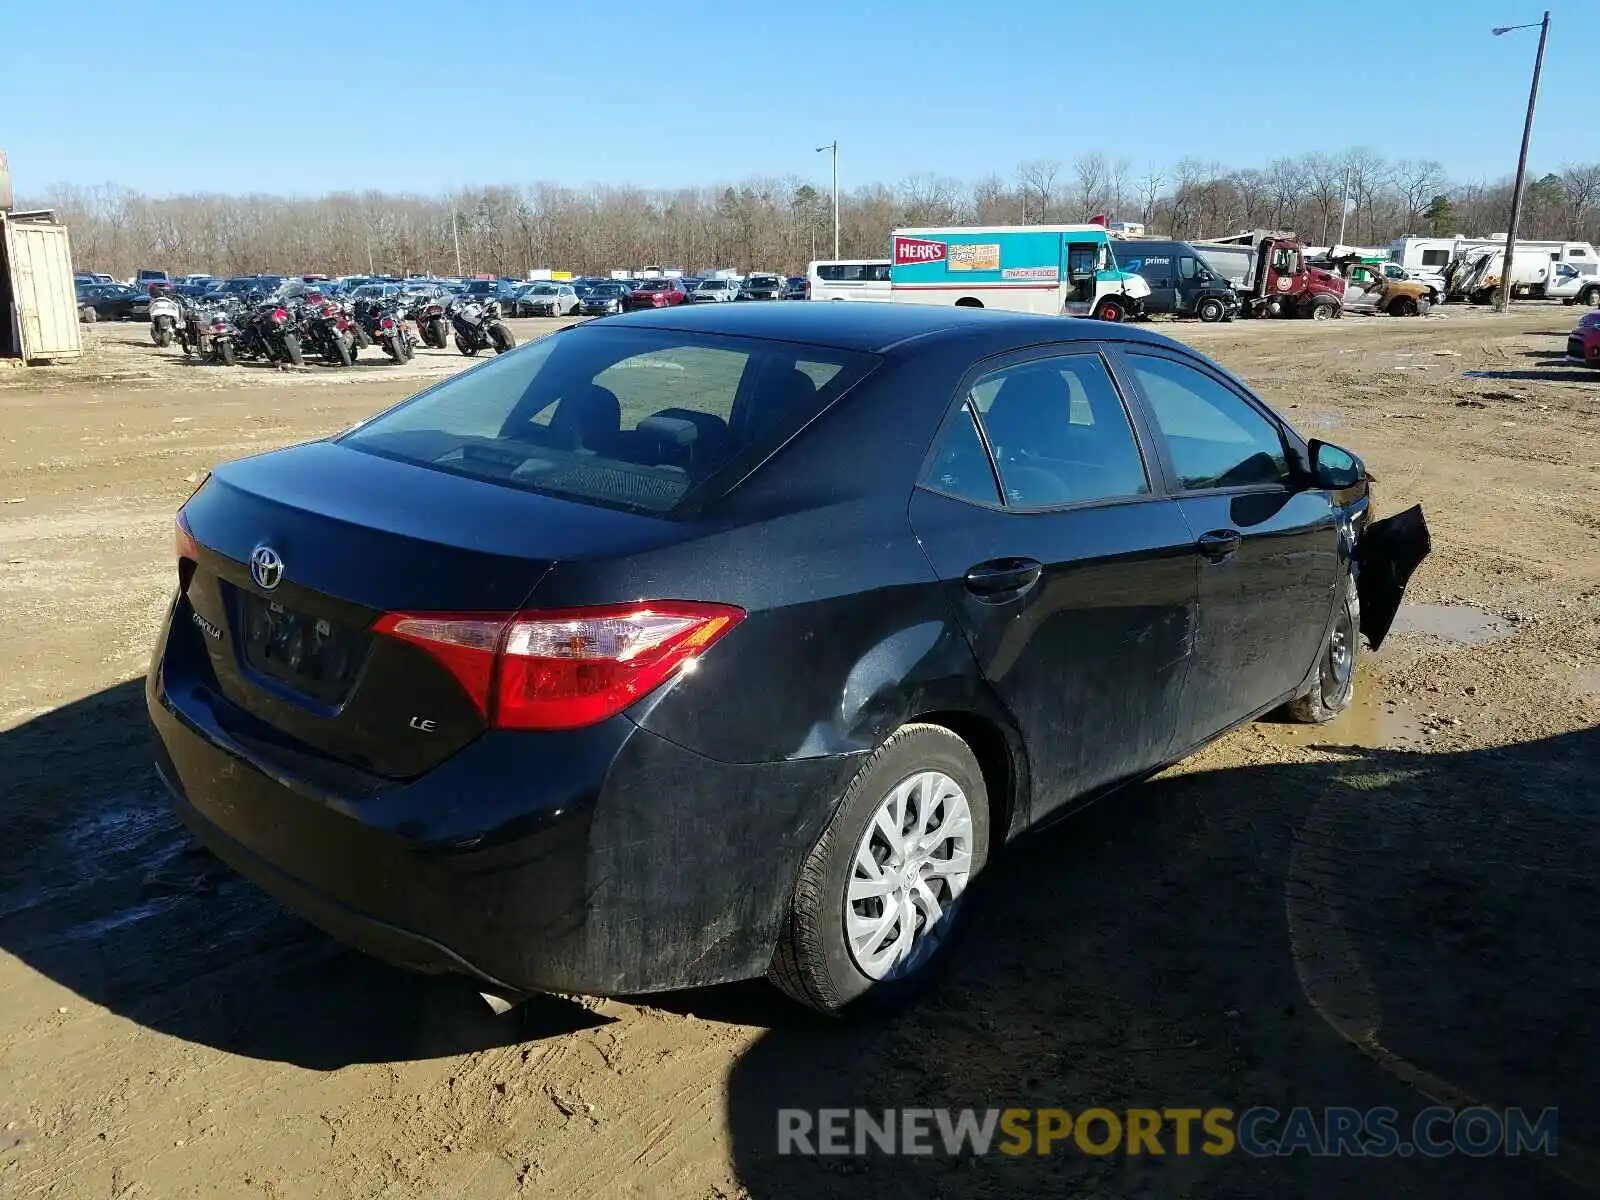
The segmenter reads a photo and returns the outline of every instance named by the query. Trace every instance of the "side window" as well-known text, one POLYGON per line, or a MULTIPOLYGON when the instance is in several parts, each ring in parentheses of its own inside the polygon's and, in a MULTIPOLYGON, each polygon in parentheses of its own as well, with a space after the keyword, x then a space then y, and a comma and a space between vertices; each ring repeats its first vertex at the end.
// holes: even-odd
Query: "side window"
POLYGON ((999 504, 1000 499, 989 455, 980 438, 971 404, 966 402, 946 430, 927 472, 924 486, 947 495, 987 505, 999 504))
POLYGON ((1144 494, 1151 490, 1135 436, 1109 370, 1097 354, 1077 354, 1016 364, 985 375, 972 386, 968 402, 979 415, 993 452, 1007 506, 1040 508, 1144 494))
POLYGON ((1184 256, 1179 259, 1180 274, 1183 279, 1188 280, 1196 278, 1198 274, 1198 265, 1194 257, 1184 256))
POLYGON ((1203 372, 1172 360, 1132 353, 1129 358, 1170 454, 1181 487, 1187 490, 1287 483, 1290 477, 1285 448, 1277 427, 1265 416, 1230 389, 1203 372))

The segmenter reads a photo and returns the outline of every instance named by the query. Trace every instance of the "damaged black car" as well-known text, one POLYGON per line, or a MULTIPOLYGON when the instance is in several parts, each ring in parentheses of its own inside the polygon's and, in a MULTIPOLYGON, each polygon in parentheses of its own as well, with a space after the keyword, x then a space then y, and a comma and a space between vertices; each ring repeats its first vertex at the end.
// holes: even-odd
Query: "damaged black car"
POLYGON ((339 939, 412 970, 465 975, 501 1003, 541 990, 626 995, 765 976, 798 1001, 827 1012, 891 1008, 911 1000, 950 958, 972 886, 1010 840, 1080 804, 1147 777, 1237 725, 1274 710, 1320 723, 1352 703, 1360 640, 1379 645, 1429 539, 1420 510, 1373 522, 1370 477, 1355 453, 1301 436, 1241 381, 1182 344, 1132 326, 915 305, 700 305, 634 314, 563 330, 439 384, 339 436, 219 466, 177 515, 177 591, 146 684, 160 770, 188 827, 234 868, 339 939))

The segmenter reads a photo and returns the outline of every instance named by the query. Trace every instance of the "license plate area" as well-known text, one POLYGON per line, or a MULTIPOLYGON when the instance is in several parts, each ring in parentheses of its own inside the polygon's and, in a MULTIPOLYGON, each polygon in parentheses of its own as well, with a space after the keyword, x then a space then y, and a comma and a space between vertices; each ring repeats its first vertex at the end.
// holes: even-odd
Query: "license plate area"
POLYGON ((363 661, 367 638, 366 631, 353 631, 330 618, 300 611, 290 606, 243 591, 239 593, 241 624, 240 643, 245 664, 251 670, 327 705, 337 705, 346 698, 363 661))

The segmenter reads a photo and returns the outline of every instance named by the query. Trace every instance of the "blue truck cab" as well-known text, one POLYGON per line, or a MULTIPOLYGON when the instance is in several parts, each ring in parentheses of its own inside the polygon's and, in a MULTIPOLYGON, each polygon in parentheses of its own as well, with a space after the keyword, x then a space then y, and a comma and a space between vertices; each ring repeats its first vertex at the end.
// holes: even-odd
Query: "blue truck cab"
POLYGON ((1074 225, 914 228, 893 231, 889 297, 894 302, 990 308, 1053 315, 1090 316, 1116 322, 1139 314, 1151 288, 1142 275, 1118 266, 1118 243, 1101 224, 1074 225))

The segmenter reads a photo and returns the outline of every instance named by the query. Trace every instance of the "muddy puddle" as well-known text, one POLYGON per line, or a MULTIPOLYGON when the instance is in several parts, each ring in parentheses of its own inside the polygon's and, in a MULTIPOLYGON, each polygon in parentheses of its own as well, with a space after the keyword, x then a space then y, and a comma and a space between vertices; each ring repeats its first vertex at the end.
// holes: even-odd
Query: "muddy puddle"
POLYGON ((1373 676, 1364 672, 1358 675, 1355 700, 1348 709, 1332 721, 1322 725, 1307 725, 1284 722, 1263 723, 1262 727, 1276 740, 1299 746, 1354 746, 1366 748, 1421 748, 1425 743, 1423 726, 1418 717, 1395 700, 1383 695, 1381 683, 1373 676))
POLYGON ((1408 604, 1402 606, 1392 626, 1392 633, 1425 635, 1461 644, 1474 645, 1503 639, 1516 630, 1517 623, 1476 606, 1461 604, 1408 604))

